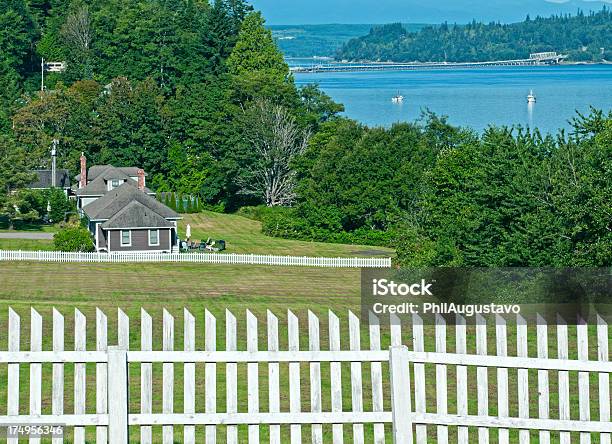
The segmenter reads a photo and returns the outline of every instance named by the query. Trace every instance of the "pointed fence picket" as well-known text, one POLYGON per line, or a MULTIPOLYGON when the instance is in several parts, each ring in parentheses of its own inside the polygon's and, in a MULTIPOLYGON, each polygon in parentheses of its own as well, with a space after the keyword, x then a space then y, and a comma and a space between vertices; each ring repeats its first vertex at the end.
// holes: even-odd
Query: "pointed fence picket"
MULTIPOLYGON (((82 362, 76 362, 74 366, 74 415, 84 415, 86 412, 86 363, 82 362)), ((79 310, 75 309, 74 334, 74 343, 75 351, 82 352, 86 350, 86 318, 79 310)), ((74 431, 74 444, 85 444, 85 428, 82 426, 75 426, 74 431)))
MULTIPOLYGON (((95 311, 95 347, 87 351, 86 316, 77 309, 69 329, 61 312, 52 310, 52 350, 44 351, 44 316, 34 309, 30 310, 29 351, 21 351, 21 317, 11 308, 8 321, 8 349, 0 354, 0 365, 7 365, 6 415, 0 417, 0 426, 15 424, 64 424, 74 428, 69 442, 128 443, 129 427, 137 429, 130 436, 145 444, 161 440, 153 432, 159 427, 162 442, 218 442, 219 425, 226 427, 226 442, 259 442, 267 429, 270 443, 339 442, 350 436, 352 442, 399 443, 425 442, 429 440, 468 442, 472 435, 480 444, 489 441, 489 430, 496 429, 500 442, 509 442, 515 428, 520 443, 530 443, 531 430, 538 431, 540 442, 550 442, 553 435, 568 443, 575 436, 586 444, 596 435, 598 442, 609 444, 612 427, 610 420, 610 391, 609 328, 603 317, 597 315, 595 328, 590 330, 582 318, 576 323, 576 335, 560 317, 555 326, 557 357, 548 357, 549 327, 541 316, 531 330, 524 317, 487 319, 477 318, 475 344, 469 344, 468 323, 464 317, 457 317, 454 329, 449 329, 446 320, 438 315, 433 326, 424 326, 420 316, 412 316, 412 351, 400 344, 408 334, 394 316, 389 330, 370 312, 366 327, 353 312, 343 319, 329 311, 327 331, 313 311, 304 320, 289 310, 285 325, 270 310, 262 320, 249 310, 240 322, 226 310, 224 338, 218 337, 217 320, 209 311, 204 312, 204 335, 198 329, 198 318, 186 309, 183 313, 183 343, 175 352, 176 318, 164 309, 161 322, 162 346, 157 348, 153 341, 154 318, 142 309, 140 313, 140 347, 130 342, 130 320, 125 312, 117 310, 117 346, 110 346, 109 323, 105 312, 95 311), (74 366, 73 412, 64 412, 64 400, 70 396, 64 388, 64 366, 74 366), (46 364, 52 365, 50 415, 45 411, 45 373, 41 371, 46 364), (246 366, 247 402, 239 403, 238 367, 246 366), (558 413, 550 409, 550 373, 558 377, 558 413), (435 408, 425 402, 427 375, 435 376, 435 408), (476 415, 468 413, 468 388, 471 382, 477 382, 476 415), (218 398, 219 368, 225 368, 225 406, 218 398), (159 412, 153 408, 153 384, 161 384, 162 402, 159 412), (74 351, 64 351, 65 330, 74 331, 74 351), (508 347, 510 321, 516 326, 516 352, 508 347), (129 410, 129 393, 140 388, 140 405, 129 410), (287 408, 282 408, 281 376, 287 375, 287 408), (487 353, 488 328, 494 332, 495 354, 487 353), (488 410, 488 397, 497 398, 498 414, 492 417, 488 410), (536 335, 537 349, 532 357, 528 345, 531 331, 536 335), (182 384, 175 385, 175 364, 182 364, 182 384), (29 372, 28 387, 20 387, 21 367, 29 372), (19 406, 21 388, 28 391, 29 406, 19 406), (161 381, 157 381, 152 369, 155 362, 162 365, 161 381), (132 375, 136 385, 131 387, 129 369, 139 365, 141 374, 132 375), (86 379, 95 379, 95 391, 86 395, 86 379), (588 341, 596 341, 597 356, 589 356, 588 341), (489 386, 488 369, 496 371, 496 386, 489 386), (175 411, 174 399, 182 394, 183 411, 175 411), (518 401, 518 416, 508 406, 512 397, 518 401), (591 400, 589 384, 596 384, 598 396, 591 400), (300 332, 307 332, 308 346, 303 350, 300 332), (456 371, 456 386, 449 382, 448 373, 456 371), (329 368, 329 381, 323 381, 322 367, 329 368), (203 411, 198 411, 198 398, 205 395, 203 411), (530 403, 537 403, 537 416, 531 416, 530 403), (571 413, 570 399, 577 399, 576 413, 571 413), (95 374, 86 375, 87 363, 95 367, 95 374), (455 332, 455 350, 446 338, 455 332), (597 403, 598 418, 591 417, 593 403, 597 403), (260 403, 260 394, 267 393, 268 403, 260 403), (311 389, 308 397, 302 390, 304 382, 311 389), (204 348, 198 349, 198 338, 203 336, 204 348), (267 341, 260 341, 259 332, 266 332, 267 341), (371 387, 371 402, 366 397, 366 387, 371 387), (330 427, 332 435, 325 437, 323 428, 330 427), (203 426, 203 438, 198 435, 196 426, 203 426), (511 374, 517 374, 516 383, 509 383, 511 374), (266 329, 258 329, 260 320, 266 323, 266 329), (85 402, 95 394, 95 404, 85 402), (577 381, 569 377, 570 373, 578 374, 577 381), (320 341, 327 334, 329 345, 320 341), (204 381, 203 394, 197 382, 204 381), (310 425, 309 437, 303 426, 310 425), (381 345, 390 340, 390 349, 381 345), (575 337, 576 350, 570 349, 575 337), (530 380, 530 369, 537 380, 530 380), (467 353, 475 346, 476 354, 467 353), (368 337, 370 345, 361 344, 368 337)), ((63 443, 62 437, 54 437, 52 443, 63 443)), ((29 442, 40 442, 35 435, 29 442)))

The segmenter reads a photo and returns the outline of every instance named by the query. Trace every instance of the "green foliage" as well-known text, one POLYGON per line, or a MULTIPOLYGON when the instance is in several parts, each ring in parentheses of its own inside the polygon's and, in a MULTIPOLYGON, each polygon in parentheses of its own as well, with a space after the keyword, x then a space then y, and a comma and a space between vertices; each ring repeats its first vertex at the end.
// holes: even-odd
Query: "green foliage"
POLYGON ((175 196, 176 202, 176 211, 179 213, 185 213, 185 210, 183 204, 183 197, 181 193, 177 193, 175 196))
POLYGON ((354 231, 359 229, 388 230, 397 223, 404 213, 415 214, 420 210, 417 204, 421 191, 421 180, 423 173, 434 164, 438 152, 464 140, 472 139, 471 134, 453 128, 435 116, 428 116, 424 124, 398 124, 389 129, 364 127, 352 121, 343 119, 324 125, 319 133, 313 137, 308 149, 296 166, 301 181, 297 191, 301 199, 296 207, 298 215, 307 220, 313 226, 331 231, 354 231))
POLYGON ((49 168, 49 148, 53 139, 58 138, 60 145, 60 155, 58 159, 58 167, 67 168, 76 173, 81 152, 85 152, 92 161, 96 162, 100 160, 100 147, 104 145, 100 138, 106 134, 96 134, 99 125, 97 122, 98 102, 101 96, 102 87, 95 81, 79 81, 68 87, 59 84, 53 92, 40 95, 31 99, 15 113, 13 118, 15 139, 27 150, 28 163, 32 168, 39 167, 49 168))
POLYGON ((32 67, 32 47, 31 42, 38 36, 38 26, 36 25, 26 4, 23 0, 16 0, 6 1, 0 2, 0 65, 4 65, 4 69, 10 68, 21 74, 28 72, 32 67))
POLYGON ((345 231, 335 231, 310 225, 308 221, 300 217, 293 208, 279 207, 256 206, 256 207, 242 207, 237 214, 262 222, 262 233, 274 237, 310 241, 334 243, 391 246, 395 235, 393 231, 372 230, 364 228, 349 232, 345 231))
POLYGON ((69 226, 58 231, 54 236, 53 241, 55 251, 72 252, 90 252, 94 251, 94 246, 92 238, 88 230, 85 228, 78 226, 69 226))
POLYGON ((10 194, 14 191, 21 188, 34 181, 36 176, 28 170, 26 162, 26 151, 20 146, 10 137, 0 134, 0 197, 4 194, 10 194))
POLYGON ((76 213, 76 207, 74 201, 69 200, 63 190, 58 188, 52 188, 44 192, 44 198, 46 199, 45 206, 48 203, 50 210, 48 214, 49 218, 49 222, 54 223, 65 221, 68 215, 76 213))
POLYGON ((612 188, 609 178, 612 164, 610 115, 595 114, 575 121, 575 136, 569 139, 540 138, 538 134, 521 133, 515 134, 506 129, 491 128, 477 141, 462 144, 440 153, 435 164, 424 176, 425 189, 420 200, 421 212, 398 237, 398 259, 408 265, 441 265, 498 267, 511 266, 609 266, 612 262, 612 235, 610 229, 610 207, 612 188))
POLYGON ((255 98, 268 98, 284 105, 296 105, 297 96, 289 68, 273 40, 271 31, 264 27, 265 22, 260 13, 256 12, 248 14, 243 23, 235 46, 227 60, 228 70, 237 86, 238 97, 241 103, 255 98))
POLYGON ((13 229, 16 223, 31 223, 39 220, 40 214, 37 210, 39 207, 40 202, 36 200, 28 190, 20 190, 6 195, 0 195, 0 215, 7 220, 9 229, 13 229))
POLYGON ((272 37, 272 33, 264 25, 265 22, 260 12, 255 12, 248 15, 243 22, 238 38, 237 42, 232 52, 227 61, 229 73, 237 76, 248 75, 255 71, 264 71, 279 77, 283 81, 290 73, 282 55, 278 50, 272 37))
POLYGON ((93 128, 99 148, 99 158, 101 164, 128 165, 136 165, 151 173, 163 171, 163 163, 167 155, 167 143, 164 137, 163 128, 162 108, 164 100, 161 90, 151 78, 134 85, 126 79, 120 78, 113 81, 108 87, 108 93, 103 95, 100 100, 93 128))
POLYGON ((345 110, 344 105, 335 102, 315 84, 309 84, 299 88, 299 93, 302 106, 305 112, 304 116, 306 120, 306 125, 314 129, 318 129, 319 125, 336 117, 345 110))
POLYGON ((451 126, 435 115, 426 114, 420 122, 371 129, 345 119, 337 119, 323 125, 295 166, 299 176, 298 201, 294 208, 244 208, 239 214, 262 221, 262 230, 266 235, 305 240, 360 243, 396 247, 398 263, 409 266, 519 267, 610 266, 612 262, 612 233, 610 226, 612 187, 609 179, 612 171, 612 115, 594 111, 588 116, 577 116, 571 137, 545 137, 519 129, 489 128, 481 136, 451 126))
POLYGON ((26 33, 1 36, 0 78, 6 86, 0 93, 0 132, 9 133, 26 152, 27 166, 33 168, 49 168, 49 147, 53 139, 59 139, 60 154, 57 166, 78 173, 80 152, 86 153, 89 164, 111 163, 117 166, 140 166, 149 173, 149 186, 159 191, 175 191, 201 197, 203 205, 234 208, 252 201, 238 193, 237 178, 253 161, 241 122, 243 111, 251 100, 266 97, 287 107, 301 127, 314 127, 334 116, 341 108, 316 88, 306 88, 298 95, 287 66, 260 18, 244 0, 216 0, 212 5, 198 0, 154 0, 150 2, 106 0, 87 3, 33 0, 26 6, 17 0, 7 11, 6 22, 26 33), (65 73, 47 73, 45 94, 33 92, 38 87, 40 59, 33 55, 32 47, 48 60, 66 60, 68 69, 65 73), (35 20, 44 32, 38 35, 35 20), (20 99, 23 89, 31 92, 20 99))
POLYGON ((29 192, 20 190, 35 179, 35 175, 28 170, 26 164, 26 156, 25 151, 10 138, 0 134, 0 215, 7 219, 9 223, 9 228, 13 228, 15 222, 28 222, 36 220, 39 216, 36 203, 31 197, 29 192))
POLYGON ((599 12, 586 15, 581 12, 574 16, 554 16, 547 18, 528 19, 522 23, 508 24, 492 23, 486 24, 474 22, 466 25, 450 25, 428 26, 416 32, 409 32, 399 23, 372 28, 368 35, 350 40, 338 52, 336 56, 338 60, 375 60, 405 62, 419 61, 424 62, 432 61, 467 62, 493 60, 525 59, 533 52, 555 51, 569 55, 569 59, 575 61, 598 61, 609 58, 607 54, 602 54, 601 48, 609 48, 612 43, 610 39, 612 32, 612 13, 605 7, 599 12))

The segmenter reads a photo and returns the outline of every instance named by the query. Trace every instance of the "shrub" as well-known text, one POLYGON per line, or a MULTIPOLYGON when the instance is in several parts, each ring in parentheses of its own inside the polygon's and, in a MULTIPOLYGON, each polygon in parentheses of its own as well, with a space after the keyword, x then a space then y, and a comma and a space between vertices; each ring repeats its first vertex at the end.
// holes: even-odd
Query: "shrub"
POLYGON ((46 191, 46 198, 50 208, 49 217, 49 222, 54 223, 60 222, 64 220, 68 214, 76 212, 76 207, 74 202, 69 200, 63 190, 57 188, 53 188, 46 191))
POLYGON ((54 236, 54 247, 56 251, 73 252, 90 252, 94 251, 94 246, 91 235, 87 229, 79 226, 71 226, 60 230, 54 236))
POLYGON ((175 194, 175 198, 177 202, 176 205, 176 209, 175 211, 179 213, 184 213, 183 201, 183 197, 182 194, 178 193, 179 194, 175 194))
POLYGON ((249 207, 239 212, 243 216, 262 221, 262 232, 268 236, 300 240, 333 243, 356 244, 383 246, 392 247, 396 233, 392 230, 384 231, 362 227, 353 231, 338 231, 318 226, 313 226, 305 219, 299 216, 294 208, 271 207, 249 207))

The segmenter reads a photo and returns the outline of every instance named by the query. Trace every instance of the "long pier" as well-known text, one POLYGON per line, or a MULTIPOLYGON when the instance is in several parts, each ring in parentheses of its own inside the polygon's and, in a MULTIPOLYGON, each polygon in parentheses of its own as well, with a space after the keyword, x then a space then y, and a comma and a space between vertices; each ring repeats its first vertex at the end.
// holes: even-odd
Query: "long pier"
POLYGON ((554 65, 558 64, 564 60, 567 56, 554 53, 546 53, 546 57, 535 54, 527 59, 508 60, 477 62, 463 62, 459 63, 447 62, 411 63, 378 62, 356 63, 342 63, 314 64, 310 66, 300 66, 292 67, 291 71, 295 73, 312 73, 349 72, 384 71, 399 71, 429 69, 446 69, 469 68, 491 67, 506 66, 531 66, 554 65))

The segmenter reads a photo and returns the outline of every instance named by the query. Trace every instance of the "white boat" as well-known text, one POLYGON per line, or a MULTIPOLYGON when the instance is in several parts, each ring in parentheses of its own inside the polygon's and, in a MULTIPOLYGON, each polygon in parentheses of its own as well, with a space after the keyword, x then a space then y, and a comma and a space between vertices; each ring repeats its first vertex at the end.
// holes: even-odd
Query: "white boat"
POLYGON ((527 102, 530 103, 535 103, 536 101, 536 97, 533 93, 533 90, 530 90, 530 92, 527 97, 527 102))
POLYGON ((399 103, 403 103, 404 97, 405 96, 401 95, 398 91, 398 93, 396 96, 392 97, 392 103, 399 104, 399 103))

